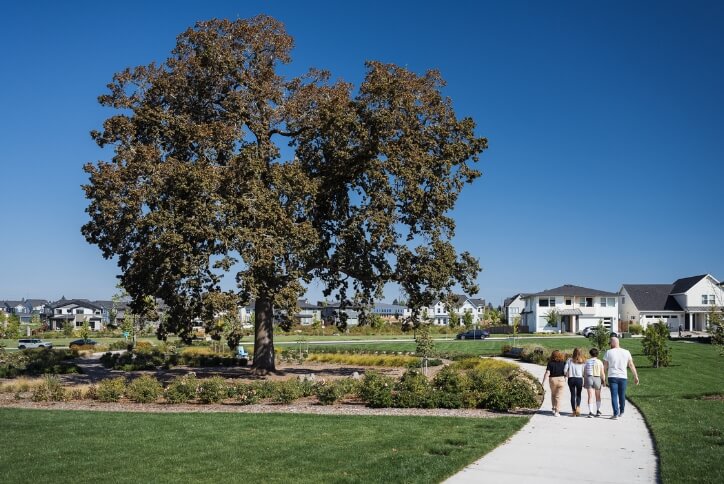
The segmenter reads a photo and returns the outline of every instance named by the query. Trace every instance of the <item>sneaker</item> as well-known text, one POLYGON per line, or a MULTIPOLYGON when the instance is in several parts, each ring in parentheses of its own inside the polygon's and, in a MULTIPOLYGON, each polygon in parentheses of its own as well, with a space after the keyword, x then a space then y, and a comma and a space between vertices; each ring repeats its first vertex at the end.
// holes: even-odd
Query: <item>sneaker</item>
POLYGON ((597 411, 595 415, 596 417, 600 417, 602 414, 600 410, 597 410, 597 411))
POLYGON ((617 415, 613 415, 613 416, 609 418, 612 420, 617 420, 618 418, 618 416, 617 415))
POLYGON ((624 411, 620 412, 619 416, 621 419, 624 415, 624 412, 622 412, 624 411))
POLYGON ((556 417, 560 417, 560 413, 556 411, 557 412, 554 412, 553 416, 556 417))
POLYGON ((594 414, 590 413, 587 415, 587 418, 593 418, 594 416, 594 414))

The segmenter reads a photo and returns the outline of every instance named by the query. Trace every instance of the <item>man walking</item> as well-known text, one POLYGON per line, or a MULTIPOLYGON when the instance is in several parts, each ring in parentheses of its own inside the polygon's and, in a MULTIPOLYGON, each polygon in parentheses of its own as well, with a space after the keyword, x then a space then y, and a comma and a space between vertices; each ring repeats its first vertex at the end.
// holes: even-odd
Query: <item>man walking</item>
POLYGON ((625 397, 627 385, 627 368, 630 368, 634 376, 634 381, 637 386, 639 383, 639 378, 631 354, 628 350, 621 348, 617 337, 611 337, 610 342, 611 349, 606 352, 604 358, 604 366, 607 373, 613 409, 613 414, 612 419, 617 419, 623 416, 625 408, 625 397))

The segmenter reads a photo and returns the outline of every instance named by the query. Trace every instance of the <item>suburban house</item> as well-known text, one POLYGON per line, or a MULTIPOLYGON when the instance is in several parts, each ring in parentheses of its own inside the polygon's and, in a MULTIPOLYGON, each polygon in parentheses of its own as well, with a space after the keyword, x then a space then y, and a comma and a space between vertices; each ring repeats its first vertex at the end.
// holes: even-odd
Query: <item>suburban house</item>
MULTIPOLYGON (((456 313, 460 318, 461 325, 465 313, 470 313, 473 318, 473 323, 478 324, 483 320, 486 304, 484 299, 476 298, 472 298, 465 295, 454 295, 453 307, 448 308, 448 304, 444 301, 439 299, 433 302, 430 307, 422 308, 420 314, 428 320, 437 325, 449 325, 450 315, 449 308, 456 313)), ((403 313, 405 318, 411 317, 412 313, 411 309, 405 308, 403 313)))
POLYGON ((319 305, 310 303, 307 299, 300 299, 297 304, 300 310, 295 316, 295 321, 302 325, 312 325, 316 321, 322 322, 322 309, 319 305))
POLYGON ((71 324, 76 328, 82 327, 85 321, 88 321, 90 329, 94 331, 98 331, 103 329, 104 325, 108 323, 108 312, 103 306, 86 300, 72 299, 70 300, 62 299, 51 305, 52 314, 49 319, 50 329, 57 330, 64 328, 66 324, 71 324))
POLYGON ((613 331, 618 331, 618 294, 611 292, 571 285, 564 285, 559 287, 532 294, 524 294, 525 307, 521 314, 521 324, 528 327, 530 332, 578 332, 587 327, 596 326, 600 323, 613 331), (548 316, 554 309, 561 318, 557 323, 549 323, 548 316))
POLYGON ((516 317, 521 317, 521 325, 523 320, 521 313, 525 310, 525 298, 526 294, 520 293, 504 300, 503 309, 506 320, 509 325, 513 323, 516 317))
POLYGON ((649 324, 662 321, 668 325, 671 331, 677 331, 680 325, 687 331, 706 331, 709 315, 712 310, 720 310, 724 305, 724 289, 719 281, 709 274, 680 278, 672 284, 623 284, 619 292, 620 300, 620 319, 640 323, 644 328, 649 324))
POLYGON ((355 306, 347 306, 343 310, 338 302, 321 302, 317 305, 321 307, 321 315, 325 325, 336 325, 338 321, 340 321, 342 313, 346 314, 346 324, 349 326, 354 326, 359 324, 359 308, 355 306))
POLYGON ((403 318, 406 307, 402 305, 393 304, 389 304, 381 302, 376 302, 372 308, 372 313, 379 316, 384 320, 389 323, 395 322, 399 322, 403 318))

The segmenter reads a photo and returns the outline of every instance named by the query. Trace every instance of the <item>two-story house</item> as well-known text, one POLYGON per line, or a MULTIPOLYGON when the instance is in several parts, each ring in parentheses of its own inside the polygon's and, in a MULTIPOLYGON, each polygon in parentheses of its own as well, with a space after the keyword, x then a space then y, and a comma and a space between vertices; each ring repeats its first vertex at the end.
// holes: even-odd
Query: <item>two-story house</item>
POLYGON ((91 330, 96 331, 102 330, 104 326, 108 321, 108 313, 102 306, 86 300, 72 299, 70 300, 62 299, 51 305, 52 313, 49 319, 50 328, 54 330, 59 330, 64 328, 66 324, 71 324, 75 328, 81 328, 86 320, 91 330))
POLYGON ((525 308, 525 299, 526 294, 520 293, 504 300, 503 309, 507 324, 512 325, 516 317, 521 317, 521 325, 522 323, 522 313, 525 308))
POLYGON ((661 321, 667 323, 671 331, 677 331, 680 325, 687 331, 706 331, 709 316, 712 310, 721 311, 724 306, 724 289, 721 282, 708 273, 679 279, 672 284, 623 284, 619 292, 620 302, 620 318, 641 324, 644 328, 649 324, 661 321))
POLYGON ((372 308, 371 312, 376 315, 380 316, 384 320, 389 323, 399 322, 404 316, 406 307, 402 305, 384 303, 382 302, 376 302, 372 308))
MULTIPOLYGON (((450 321, 451 311, 459 316, 461 325, 464 315, 467 313, 471 314, 473 319, 473 324, 480 324, 483 320, 486 307, 485 299, 469 297, 465 295, 455 295, 451 308, 446 301, 438 299, 433 302, 431 306, 422 308, 420 314, 433 324, 440 325, 449 325, 450 321)), ((404 313, 405 318, 411 317, 413 311, 409 308, 405 308, 404 313)))
POLYGON ((596 326, 600 323, 614 332, 618 332, 618 294, 611 292, 571 285, 564 285, 559 287, 523 296, 526 308, 521 312, 522 320, 521 324, 527 326, 530 332, 578 332, 587 327, 596 326), (554 324, 549 321, 549 315, 554 309, 560 317, 559 321, 554 324))

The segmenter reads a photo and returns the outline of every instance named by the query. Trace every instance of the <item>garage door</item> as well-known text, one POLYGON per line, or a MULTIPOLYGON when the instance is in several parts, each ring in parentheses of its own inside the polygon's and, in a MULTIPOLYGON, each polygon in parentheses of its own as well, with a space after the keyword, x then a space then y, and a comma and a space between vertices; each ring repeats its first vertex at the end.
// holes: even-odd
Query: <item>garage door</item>
POLYGON ((683 324, 683 318, 681 318, 677 315, 656 314, 652 315, 646 315, 645 320, 647 325, 656 323, 662 320, 669 327, 670 331, 678 331, 679 324, 683 324))

